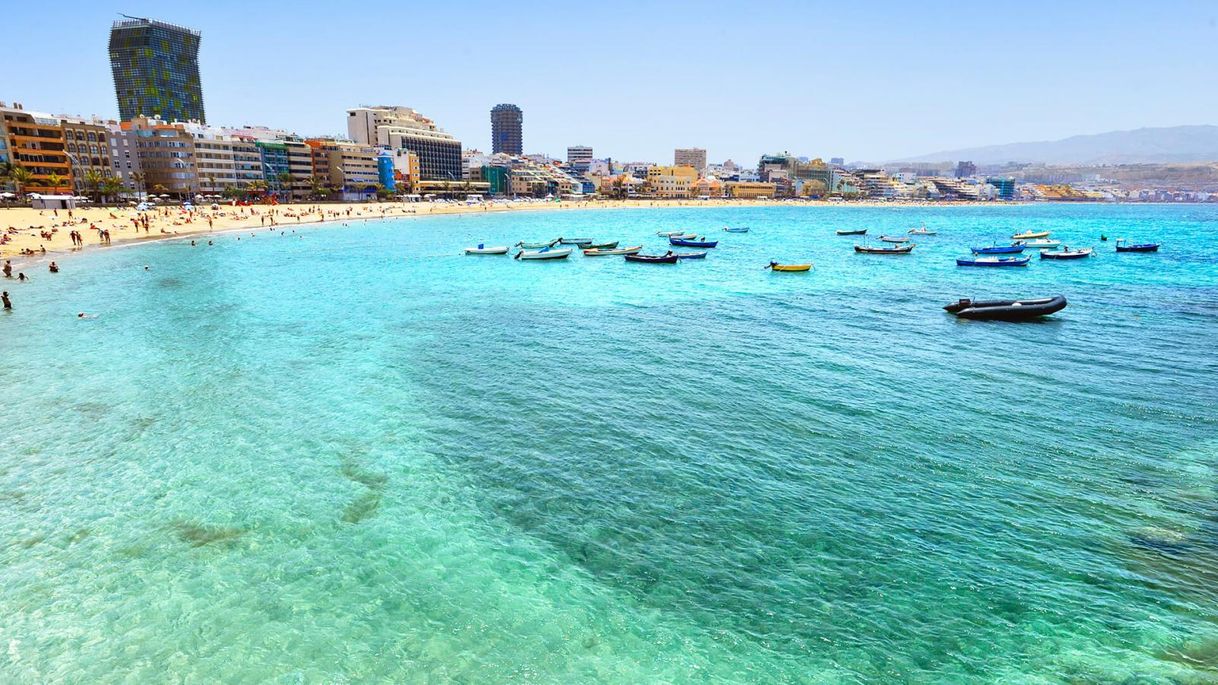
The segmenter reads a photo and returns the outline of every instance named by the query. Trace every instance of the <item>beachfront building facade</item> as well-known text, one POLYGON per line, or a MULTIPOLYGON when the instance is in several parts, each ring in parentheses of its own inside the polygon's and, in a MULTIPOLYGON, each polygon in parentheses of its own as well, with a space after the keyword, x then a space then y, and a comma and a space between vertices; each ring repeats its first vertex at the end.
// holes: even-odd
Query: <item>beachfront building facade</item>
POLYGON ((574 170, 580 173, 586 173, 591 166, 593 159, 593 148, 589 146, 578 145, 567 147, 567 164, 574 170))
POLYGON ((499 153, 518 156, 523 154, 523 112, 516 104, 497 104, 491 111, 492 137, 492 154, 499 153))
POLYGON ((30 180, 22 187, 22 192, 37 192, 43 194, 71 194, 73 190, 72 164, 67 153, 65 135, 61 119, 48 114, 25 110, 19 102, 9 106, 0 105, 0 117, 2 121, 3 153, 10 165, 23 168, 30 173, 30 180))
POLYGON ((363 106, 348 110, 348 135, 354 143, 394 150, 407 150, 418 156, 421 179, 456 181, 463 179, 461 142, 437 126, 434 121, 410 108, 398 106, 363 106))
POLYGON ((707 154, 705 149, 697 148, 678 148, 674 150, 674 166, 690 166, 702 173, 707 169, 707 154))
POLYGON ((125 121, 140 117, 159 117, 166 121, 206 121, 198 63, 198 51, 201 37, 198 32, 184 27, 144 18, 128 18, 113 23, 109 43, 111 66, 120 118, 125 121))
POLYGON ((105 122, 98 120, 87 120, 76 118, 65 118, 60 122, 64 137, 65 151, 71 166, 71 173, 74 192, 79 195, 99 192, 102 182, 114 175, 110 145, 110 134, 105 122))
POLYGON ((769 199, 774 197, 777 190, 776 184, 768 182, 738 181, 724 182, 724 193, 725 197, 736 199, 769 199))
POLYGON ((647 171, 645 191, 655 197, 677 199, 690 197, 693 184, 699 179, 699 171, 691 166, 650 166, 647 171))
POLYGON ((129 121, 121 121, 120 128, 143 176, 141 184, 145 192, 182 198, 194 195, 200 188, 195 157, 195 138, 184 123, 168 123, 158 118, 137 117, 129 121))
POLYGON ((313 175, 346 201, 356 201, 366 199, 374 195, 379 185, 380 178, 377 158, 378 150, 373 147, 356 143, 331 139, 311 139, 304 141, 312 148, 313 175))

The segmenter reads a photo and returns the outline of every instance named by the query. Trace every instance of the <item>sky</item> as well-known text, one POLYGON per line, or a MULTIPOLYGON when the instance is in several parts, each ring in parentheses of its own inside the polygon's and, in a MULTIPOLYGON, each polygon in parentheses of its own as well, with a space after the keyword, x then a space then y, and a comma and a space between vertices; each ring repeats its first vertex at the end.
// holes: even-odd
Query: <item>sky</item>
POLYGON ((223 125, 264 125, 309 135, 345 134, 345 109, 362 104, 401 104, 425 113, 469 147, 490 151, 489 108, 504 101, 523 108, 525 152, 564 156, 567 145, 592 145, 597 157, 670 163, 673 147, 703 147, 712 162, 730 159, 751 165, 766 152, 877 162, 951 149, 1154 126, 1218 123, 1218 2, 942 2, 938 0, 857 3, 774 0, 763 2, 534 2, 338 3, 313 0, 173 3, 126 0, 120 5, 69 0, 48 6, 19 2, 5 9, 6 47, 0 66, 0 100, 42 112, 118 117, 106 45, 110 25, 120 12, 181 24, 201 31, 200 66, 208 122, 223 125))

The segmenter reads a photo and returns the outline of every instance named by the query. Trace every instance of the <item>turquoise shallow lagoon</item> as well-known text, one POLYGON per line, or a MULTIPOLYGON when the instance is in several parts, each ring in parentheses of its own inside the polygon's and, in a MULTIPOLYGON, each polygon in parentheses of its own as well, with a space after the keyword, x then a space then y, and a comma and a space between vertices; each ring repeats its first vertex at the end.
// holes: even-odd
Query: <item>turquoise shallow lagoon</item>
POLYGON ((1218 672, 1218 207, 1033 205, 974 208, 788 208, 588 211, 432 218, 217 236, 213 247, 170 242, 80 254, 27 285, 5 282, 17 308, 0 320, 0 682, 499 683, 863 683, 1216 683, 1218 672), (459 255, 461 247, 581 235, 661 247, 657 232, 689 227, 723 240, 707 260, 662 267, 580 257, 548 264, 459 255), (1042 227, 1073 246, 1096 245, 1098 258, 1001 270, 956 268, 967 247, 1042 227), (1072 304, 1050 322, 1016 325, 956 321, 939 308, 959 296, 1032 296, 1062 292, 1072 304), (907 257, 856 256, 835 227, 895 233, 923 223, 938 230, 907 257), (1098 234, 1164 242, 1158 255, 1116 255, 1098 234), (773 274, 761 268, 770 259, 816 262, 810 274, 773 274), (748 235, 719 232, 723 224, 753 226, 748 235))

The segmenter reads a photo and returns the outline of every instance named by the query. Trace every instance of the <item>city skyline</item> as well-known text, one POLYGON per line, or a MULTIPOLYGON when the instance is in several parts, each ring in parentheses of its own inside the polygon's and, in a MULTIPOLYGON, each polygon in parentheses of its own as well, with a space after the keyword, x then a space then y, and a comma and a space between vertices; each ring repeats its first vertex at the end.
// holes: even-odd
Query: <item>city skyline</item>
MULTIPOLYGON (((579 78, 554 77, 552 67, 525 60, 506 78, 476 76, 486 61, 473 46, 509 33, 553 26, 548 20, 498 16, 480 3, 464 7, 462 47, 431 68, 418 69, 444 36, 424 36, 401 50, 382 50, 356 17, 336 16, 317 4, 291 5, 293 17, 305 22, 327 21, 329 41, 323 50, 295 50, 289 35, 267 38, 262 22, 281 19, 287 5, 250 7, 233 4, 169 8, 137 1, 122 11, 191 27, 204 35, 199 58, 210 120, 227 125, 268 125, 314 135, 342 132, 344 110, 365 101, 401 103, 427 112, 469 148, 492 149, 485 112, 497 102, 512 102, 529 112, 527 152, 561 156, 568 145, 587 144, 616 159, 665 160, 676 147, 706 147, 710 161, 745 160, 774 151, 879 162, 948 149, 1153 126, 1208 123, 1218 100, 1213 88, 1197 87, 1218 35, 1213 7, 1183 2, 1151 8, 1026 4, 1019 16, 966 16, 945 6, 893 5, 879 18, 855 9, 778 3, 745 20, 729 21, 676 8, 648 8, 648 26, 634 28, 628 17, 637 13, 578 8, 567 21, 590 26, 580 44, 610 46, 591 63, 645 54, 677 28, 705 37, 707 55, 697 58, 716 66, 676 80, 647 69, 618 70, 597 66, 579 78), (781 38, 784 17, 806 19, 816 28, 817 69, 809 71, 793 58, 790 67, 760 69, 750 46, 781 38), (334 54, 375 55, 375 68, 348 69, 334 54), (239 7, 244 21, 234 22, 227 10, 239 7), (1149 50, 1157 55, 1152 62, 1138 56, 1149 50), (1138 41, 1139 51, 1118 49, 1138 41)), ((117 9, 74 4, 50 34, 26 5, 14 8, 10 19, 31 29, 13 37, 16 53, 35 54, 52 36, 75 47, 41 57, 44 69, 13 71, 6 80, 4 99, 55 112, 117 118, 105 44, 117 9), (74 74, 72 89, 44 74, 58 72, 74 74)), ((437 10, 417 8, 411 16, 420 19, 437 10)))

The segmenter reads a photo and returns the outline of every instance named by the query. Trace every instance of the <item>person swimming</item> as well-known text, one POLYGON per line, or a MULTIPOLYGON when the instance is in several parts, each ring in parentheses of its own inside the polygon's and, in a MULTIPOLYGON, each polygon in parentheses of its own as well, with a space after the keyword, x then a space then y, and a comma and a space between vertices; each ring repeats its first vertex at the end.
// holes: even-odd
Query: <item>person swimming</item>
POLYGON ((51 261, 48 268, 50 273, 59 273, 59 268, 55 261, 51 261))

